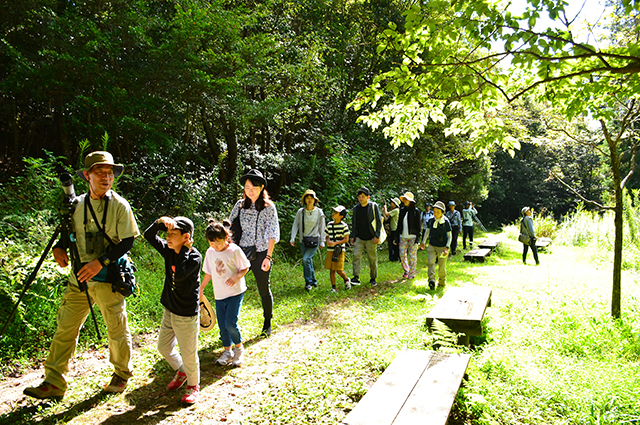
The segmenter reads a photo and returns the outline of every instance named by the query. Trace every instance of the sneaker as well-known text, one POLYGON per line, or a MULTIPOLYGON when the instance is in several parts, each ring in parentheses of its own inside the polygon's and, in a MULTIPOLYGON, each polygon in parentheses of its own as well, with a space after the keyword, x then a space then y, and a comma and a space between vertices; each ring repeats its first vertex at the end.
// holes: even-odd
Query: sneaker
POLYGON ((434 281, 430 281, 428 282, 429 288, 430 290, 434 290, 435 288, 435 283, 434 281))
POLYGON ((233 358, 232 362, 233 366, 239 366, 242 364, 244 356, 244 349, 242 346, 238 348, 236 347, 233 348, 233 358))
POLYGON ((309 291, 314 287, 311 284, 307 284, 305 287, 306 292, 307 291, 309 291))
POLYGON ((438 280, 438 287, 444 287, 446 285, 446 281, 444 280, 438 280))
POLYGON ((337 289, 333 287, 332 287, 330 291, 330 293, 337 293, 337 289))
POLYGON ((360 286, 361 283, 360 282, 359 277, 356 276, 350 279, 351 286, 360 286))
POLYGON ((185 394, 184 395, 181 400, 183 403, 190 404, 194 404, 197 400, 199 393, 199 385, 195 385, 193 386, 186 386, 185 394))
POLYGON ((351 279, 347 278, 348 279, 344 281, 344 286, 345 290, 350 290, 351 288, 351 279))
POLYGON ((260 335, 261 337, 265 337, 266 338, 271 336, 271 327, 266 327, 268 328, 263 328, 260 335))
POLYGON ((225 348, 222 355, 217 359, 217 363, 221 365, 229 365, 232 361, 234 356, 233 355, 231 350, 226 350, 225 348))
POLYGON ((111 380, 109 384, 104 387, 104 391, 112 393, 123 393, 127 385, 128 380, 120 377, 120 376, 114 373, 111 380))
POLYGON ((375 279, 371 279, 369 283, 371 287, 373 287, 377 286, 377 283, 375 279))
POLYGON ((59 388, 45 381, 37 387, 28 387, 23 390, 23 394, 39 399, 62 399, 65 393, 65 390, 59 388))
POLYGON ((402 277, 405 279, 408 279, 409 277, 409 275, 405 272, 402 277))
POLYGON ((187 379, 187 377, 186 373, 177 370, 176 374, 173 379, 168 385, 168 390, 172 391, 178 389, 183 386, 187 379))

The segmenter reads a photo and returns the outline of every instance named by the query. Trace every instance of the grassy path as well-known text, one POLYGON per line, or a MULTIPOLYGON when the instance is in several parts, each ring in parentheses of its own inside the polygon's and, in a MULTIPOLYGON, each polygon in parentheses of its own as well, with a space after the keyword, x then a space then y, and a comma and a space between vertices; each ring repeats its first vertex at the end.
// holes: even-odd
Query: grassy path
MULTIPOLYGON (((440 295, 427 289, 426 269, 412 283, 400 280, 400 264, 381 261, 379 285, 374 291, 365 286, 329 295, 328 275, 320 270, 321 288, 308 294, 302 289, 302 267, 276 264, 273 275, 277 329, 270 339, 250 339, 259 331, 261 310, 256 292, 249 290, 241 318, 248 351, 246 364, 239 368, 225 368, 213 364, 221 348, 215 331, 201 335, 202 399, 193 407, 180 406, 178 394, 165 391, 173 373, 157 353, 154 333, 138 338, 134 363, 136 371, 127 391, 121 395, 103 395, 99 389, 109 376, 108 352, 104 349, 82 353, 73 365, 71 389, 61 403, 34 403, 21 397, 22 388, 41 380, 42 369, 0 382, 0 423, 141 424, 219 423, 242 424, 338 424, 402 348, 430 349, 434 344, 448 350, 446 336, 430 335, 423 330, 424 315, 440 295)), ((472 340, 469 377, 456 402, 450 424, 529 424, 618 423, 640 417, 640 374, 638 368, 640 353, 640 301, 631 295, 640 293, 632 275, 623 275, 624 319, 615 322, 609 318, 611 269, 584 260, 591 257, 577 249, 555 246, 550 253, 541 254, 541 267, 521 265, 518 242, 504 241, 501 252, 482 264, 467 264, 458 256, 449 263, 450 286, 480 285, 493 288, 492 306, 486 311, 485 336, 472 340)), ((421 251, 418 264, 425 266, 426 254, 421 251)))

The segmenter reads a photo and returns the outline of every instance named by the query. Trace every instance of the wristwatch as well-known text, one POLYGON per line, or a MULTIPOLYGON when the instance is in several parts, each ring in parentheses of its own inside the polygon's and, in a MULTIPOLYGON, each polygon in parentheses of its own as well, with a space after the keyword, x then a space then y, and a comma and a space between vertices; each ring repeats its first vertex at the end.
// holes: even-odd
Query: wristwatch
POLYGON ((108 258, 105 256, 101 256, 103 257, 98 258, 98 261, 104 266, 102 267, 106 267, 110 265, 112 261, 108 258))

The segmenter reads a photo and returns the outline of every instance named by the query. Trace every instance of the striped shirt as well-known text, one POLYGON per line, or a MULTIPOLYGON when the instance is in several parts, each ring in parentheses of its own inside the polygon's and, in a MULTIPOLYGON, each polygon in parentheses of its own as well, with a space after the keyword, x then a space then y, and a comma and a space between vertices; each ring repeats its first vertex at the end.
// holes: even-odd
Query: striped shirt
MULTIPOLYGON (((328 223, 325 229, 325 235, 328 236, 330 241, 334 242, 339 241, 343 239, 350 234, 348 225, 344 222, 337 223, 333 221, 328 223)), ((333 251, 334 247, 330 246, 327 246, 327 251, 333 251)))

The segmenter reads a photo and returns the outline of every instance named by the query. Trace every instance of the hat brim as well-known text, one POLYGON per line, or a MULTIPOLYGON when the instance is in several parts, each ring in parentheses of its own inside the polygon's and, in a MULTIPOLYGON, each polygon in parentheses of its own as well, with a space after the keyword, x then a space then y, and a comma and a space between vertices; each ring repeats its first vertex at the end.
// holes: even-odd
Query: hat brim
POLYGON ((404 201, 405 200, 409 200, 407 201, 414 203, 415 205, 416 201, 415 200, 407 197, 401 196, 400 199, 403 203, 404 201))
MULTIPOLYGON (((122 174, 124 167, 122 164, 102 163, 96 163, 94 164, 93 164, 91 168, 92 168, 97 165, 108 165, 113 166, 114 178, 118 177, 122 174)), ((76 172, 77 176, 84 180, 87 180, 84 175, 84 171, 90 171, 91 169, 87 170, 78 170, 76 172)))
POLYGON ((315 202, 319 203, 320 201, 315 194, 310 193, 306 193, 302 196, 301 201, 304 205, 305 201, 305 198, 308 196, 312 196, 314 198, 315 202))
POLYGON ((200 330, 205 332, 209 331, 214 328, 217 322, 216 317, 215 311, 204 294, 202 294, 199 301, 200 309, 200 330))
POLYGON ((263 178, 259 176, 247 174, 245 175, 244 175, 240 178, 240 182, 243 187, 247 179, 255 180, 259 180, 266 189, 267 184, 266 180, 263 178))

